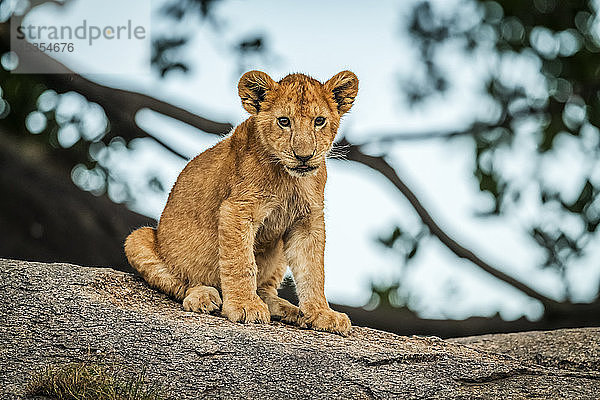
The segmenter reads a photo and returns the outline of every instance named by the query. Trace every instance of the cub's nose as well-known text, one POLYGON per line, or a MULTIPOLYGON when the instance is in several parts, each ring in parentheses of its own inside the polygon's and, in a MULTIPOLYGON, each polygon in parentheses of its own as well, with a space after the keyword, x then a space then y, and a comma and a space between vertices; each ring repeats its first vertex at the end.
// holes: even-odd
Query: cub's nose
POLYGON ((303 163, 305 163, 312 158, 313 154, 304 156, 300 155, 299 155, 294 152, 294 157, 303 163))

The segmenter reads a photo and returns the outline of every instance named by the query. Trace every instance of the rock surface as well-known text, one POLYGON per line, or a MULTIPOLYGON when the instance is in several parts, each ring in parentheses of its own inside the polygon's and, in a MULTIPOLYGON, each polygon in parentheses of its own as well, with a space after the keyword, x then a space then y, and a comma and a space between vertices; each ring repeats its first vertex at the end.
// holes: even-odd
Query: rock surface
POLYGON ((399 398, 405 399, 544 398, 563 398, 594 399, 600 395, 600 329, 582 329, 495 335, 446 340, 430 337, 405 337, 364 328, 354 328, 348 338, 302 329, 277 323, 262 325, 233 324, 223 318, 184 312, 181 305, 150 289, 137 277, 105 268, 93 268, 62 264, 47 264, 0 259, 0 398, 21 398, 31 375, 46 365, 85 360, 107 361, 138 370, 145 368, 148 380, 163 383, 178 399, 215 398, 260 398, 279 399, 312 398, 376 399, 399 398))

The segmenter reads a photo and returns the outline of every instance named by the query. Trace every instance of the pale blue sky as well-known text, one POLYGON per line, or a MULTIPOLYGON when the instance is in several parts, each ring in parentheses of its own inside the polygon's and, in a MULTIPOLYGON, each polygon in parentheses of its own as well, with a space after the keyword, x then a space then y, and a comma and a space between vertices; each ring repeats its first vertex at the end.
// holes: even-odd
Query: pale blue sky
POLYGON ((145 32, 145 28, 151 25, 152 5, 146 0, 77 0, 69 3, 64 7, 47 4, 40 7, 44 12, 29 13, 23 23, 23 31, 28 39, 32 39, 37 43, 50 43, 49 36, 53 33, 62 39, 53 42, 73 44, 72 51, 52 52, 57 59, 65 61, 74 69, 82 73, 125 74, 129 75, 150 73, 151 41, 149 32, 145 32), (104 41, 101 35, 105 28, 109 28, 113 39, 104 41), (133 33, 136 27, 144 29, 136 38, 133 33), (72 31, 65 30, 61 27, 70 27, 72 31), (36 28, 30 31, 29 26, 36 28), (62 9, 67 7, 68 13, 62 9))
MULTIPOLYGON (((345 118, 340 131, 356 141, 367 141, 374 134, 423 131, 461 127, 469 123, 474 115, 483 115, 490 110, 477 94, 478 78, 491 62, 484 55, 468 63, 451 53, 444 65, 454 76, 454 88, 447 97, 431 102, 423 109, 410 109, 402 102, 397 79, 410 73, 415 66, 415 48, 401 30, 402 20, 413 1, 387 1, 373 2, 343 1, 247 1, 235 0, 217 6, 216 16, 228 25, 223 34, 216 33, 208 26, 192 21, 176 29, 153 16, 152 30, 183 29, 195 33, 185 55, 193 62, 193 69, 188 75, 174 74, 163 81, 152 75, 116 75, 91 77, 102 83, 144 92, 211 118, 239 123, 247 117, 239 102, 236 88, 239 71, 227 43, 244 35, 259 32, 266 34, 269 48, 276 57, 274 61, 258 62, 251 68, 264 70, 277 80, 290 72, 305 72, 323 81, 343 69, 352 69, 360 78, 360 93, 351 114, 345 118)), ((448 232, 486 260, 549 296, 561 296, 562 285, 552 272, 538 269, 542 255, 523 231, 522 224, 534 212, 528 209, 512 219, 481 219, 474 216, 474 211, 485 207, 489 200, 480 192, 472 175, 472 151, 466 138, 450 142, 432 141, 399 143, 391 150, 389 160, 448 232)), ((369 280, 384 281, 399 275, 397 256, 375 242, 376 236, 388 233, 396 221, 416 228, 418 219, 405 199, 383 178, 364 167, 348 162, 331 160, 329 164, 326 210, 327 221, 326 288, 328 298, 333 302, 362 305, 369 299, 369 280)), ((434 238, 426 240, 405 278, 405 283, 416 296, 416 307, 423 317, 464 317, 470 315, 488 315, 498 312, 507 319, 539 315, 540 307, 522 294, 482 272, 468 262, 456 258, 434 238), (455 293, 449 297, 449 285, 455 293)), ((149 139, 138 141, 132 154, 115 166, 146 190, 142 183, 149 169, 161 177, 168 188, 184 164, 165 157, 149 139)), ((142 111, 137 119, 141 127, 192 157, 214 143, 215 138, 149 111, 142 111)), ((599 254, 597 243, 588 257, 572 268, 569 276, 576 299, 589 300, 596 291, 600 268, 590 261, 599 254)), ((148 192, 137 210, 151 216, 158 216, 167 198, 148 192)), ((535 77, 536 63, 516 63, 507 69, 521 76, 535 77)), ((529 162, 525 157, 513 154, 504 162, 517 170, 526 169, 529 162)), ((457 1, 440 1, 441 7, 452 7, 457 1)), ((85 12, 109 13, 113 11, 89 9, 85 12)), ((575 179, 570 184, 576 191, 579 182, 575 179)), ((526 138, 521 138, 523 146, 531 145, 526 138)))

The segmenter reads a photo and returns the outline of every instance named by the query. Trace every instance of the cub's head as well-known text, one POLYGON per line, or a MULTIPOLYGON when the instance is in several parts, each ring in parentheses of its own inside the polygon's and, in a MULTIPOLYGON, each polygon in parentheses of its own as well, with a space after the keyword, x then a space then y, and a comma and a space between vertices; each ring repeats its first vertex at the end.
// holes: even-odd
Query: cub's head
POLYGON ((292 176, 304 176, 314 174, 331 148, 338 129, 341 116, 350 110, 358 91, 358 79, 355 74, 349 71, 342 71, 324 83, 303 74, 291 74, 276 82, 263 72, 251 71, 244 74, 239 81, 238 90, 244 109, 255 116, 256 131, 260 140, 274 160, 281 163, 292 176))

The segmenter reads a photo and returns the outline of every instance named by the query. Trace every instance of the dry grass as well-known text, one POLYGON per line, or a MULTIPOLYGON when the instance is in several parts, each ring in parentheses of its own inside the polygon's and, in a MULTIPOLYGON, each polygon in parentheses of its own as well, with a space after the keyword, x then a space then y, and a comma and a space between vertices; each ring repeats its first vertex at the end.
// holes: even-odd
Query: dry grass
POLYGON ((167 400, 166 396, 162 389, 154 385, 150 385, 145 382, 144 371, 132 377, 128 377, 121 373, 117 373, 115 368, 100 364, 84 363, 72 363, 67 365, 57 366, 49 366, 34 377, 27 390, 28 395, 35 396, 43 396, 60 400, 167 400))

